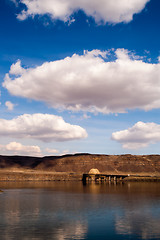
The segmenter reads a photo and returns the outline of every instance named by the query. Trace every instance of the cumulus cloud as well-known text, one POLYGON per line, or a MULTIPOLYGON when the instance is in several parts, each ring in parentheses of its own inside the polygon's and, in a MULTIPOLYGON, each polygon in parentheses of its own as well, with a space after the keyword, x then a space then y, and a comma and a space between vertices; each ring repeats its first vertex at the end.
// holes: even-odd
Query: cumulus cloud
POLYGON ((13 63, 10 69, 10 74, 12 74, 16 76, 21 75, 26 71, 22 68, 21 63, 21 62, 19 59, 14 65, 13 63))
POLYGON ((85 130, 81 127, 76 125, 72 125, 68 123, 65 122, 62 117, 53 115, 45 114, 32 114, 34 115, 27 114, 23 114, 25 115, 18 116, 18 117, 11 120, 0 119, 0 136, 12 137, 17 138, 28 138, 37 139, 45 142, 58 141, 64 141, 80 139, 87 137, 87 134, 85 130))
POLYGON ((9 144, 5 145, 0 145, 0 150, 8 153, 17 154, 28 155, 41 156, 41 148, 40 150, 39 146, 27 146, 20 144, 22 143, 14 142, 10 142, 9 144))
POLYGON ((112 133, 112 140, 114 140, 122 144, 122 147, 128 149, 136 149, 146 147, 150 144, 157 143, 155 142, 160 142, 160 125, 153 123, 151 123, 137 122, 135 125, 128 129, 112 133))
POLYGON ((10 101, 6 101, 5 104, 5 106, 9 109, 7 110, 12 111, 13 110, 15 105, 11 102, 10 101))
POLYGON ((71 110, 72 111, 99 112, 106 114, 111 113, 122 113, 127 111, 127 109, 137 109, 150 110, 156 108, 160 108, 160 63, 154 64, 146 62, 142 59, 123 49, 117 49, 112 52, 108 51, 93 50, 92 52, 85 51, 83 55, 79 55, 75 54, 71 57, 67 57, 61 60, 43 63, 42 65, 34 68, 23 68, 18 64, 19 71, 17 72, 17 65, 13 64, 9 73, 5 77, 3 85, 13 95, 46 102, 54 108, 71 110), (15 71, 20 74, 19 76, 15 75, 15 71), (114 58, 115 60, 110 61, 109 59, 114 58))
POLYGON ((21 13, 16 17, 20 20, 24 20, 29 16, 33 17, 36 15, 42 15, 47 14, 53 19, 59 19, 63 21, 69 21, 72 14, 79 10, 83 10, 87 16, 90 16, 94 18, 97 23, 102 22, 107 23, 105 22, 113 23, 128 22, 132 20, 134 14, 141 12, 144 8, 147 2, 151 0, 132 0, 128 1, 124 0, 98 0, 100 1, 94 0, 44 0, 20 0, 20 2, 24 4, 26 9, 23 9, 21 13))

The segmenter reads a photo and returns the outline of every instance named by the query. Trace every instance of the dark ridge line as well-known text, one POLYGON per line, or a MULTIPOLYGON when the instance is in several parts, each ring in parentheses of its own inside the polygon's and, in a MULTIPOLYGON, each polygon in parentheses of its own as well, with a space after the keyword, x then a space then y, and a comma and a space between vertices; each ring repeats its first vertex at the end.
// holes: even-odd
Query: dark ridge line
POLYGON ((69 157, 78 156, 88 156, 86 155, 95 156, 139 156, 143 157, 148 156, 160 156, 160 154, 137 154, 139 155, 133 154, 100 154, 84 153, 77 153, 73 154, 69 154, 61 155, 56 156, 58 155, 52 155, 46 156, 48 155, 41 157, 34 156, 20 155, 1 155, 0 153, 0 157, 16 158, 20 158, 37 159, 52 158, 56 159, 69 157))

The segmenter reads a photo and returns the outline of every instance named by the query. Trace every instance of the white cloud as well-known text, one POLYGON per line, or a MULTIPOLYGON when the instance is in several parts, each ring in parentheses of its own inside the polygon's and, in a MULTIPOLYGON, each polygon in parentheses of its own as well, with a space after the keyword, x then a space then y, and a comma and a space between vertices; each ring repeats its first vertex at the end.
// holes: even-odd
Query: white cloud
POLYGON ((63 150, 62 153, 63 154, 71 154, 70 150, 66 149, 67 150, 63 150))
POLYGON ((157 143, 155 142, 160 142, 160 125, 153 123, 151 123, 137 122, 135 125, 128 129, 112 133, 112 140, 114 140, 122 144, 122 147, 128 149, 136 149, 146 147, 150 144, 157 143))
POLYGON ((25 20, 29 16, 33 17, 38 14, 38 15, 42 15, 47 14, 53 19, 59 19, 63 21, 69 21, 72 14, 77 11, 81 9, 85 12, 87 16, 90 16, 94 18, 96 22, 100 23, 101 22, 117 23, 124 22, 128 22, 133 19, 133 15, 142 11, 149 0, 128 0, 130 1, 124 0, 98 0, 100 1, 94 0, 44 0, 21 0, 20 2, 24 4, 27 9, 22 11, 17 17, 21 20, 25 20))
POLYGON ((9 109, 7 110, 12 111, 13 110, 15 105, 11 102, 10 101, 6 101, 5 104, 5 106, 9 109))
POLYGON ((12 74, 16 76, 21 75, 26 71, 21 67, 21 62, 19 59, 14 65, 13 63, 10 69, 10 74, 12 74))
POLYGON ((14 142, 10 142, 9 144, 5 145, 0 145, 0 150, 4 152, 5 152, 12 154, 30 155, 30 156, 34 155, 35 156, 41 156, 41 149, 37 146, 27 146, 20 144, 22 143, 14 142))
POLYGON ((18 4, 17 0, 11 0, 17 7, 18 5, 18 4))
POLYGON ((85 113, 84 113, 82 117, 82 119, 87 119, 92 118, 90 116, 85 113))
POLYGON ((59 150, 55 149, 46 148, 45 150, 46 152, 51 154, 55 154, 59 153, 59 150))
POLYGON ((72 125, 64 121, 63 118, 58 116, 46 114, 32 114, 34 115, 27 114, 23 114, 25 115, 18 116, 18 117, 11 120, 0 119, 0 136, 19 138, 28 138, 37 139, 45 142, 58 141, 64 141, 80 139, 87 137, 87 134, 85 130, 81 127, 76 125, 72 125))
POLYGON ((107 51, 103 52, 99 50, 94 50, 90 52, 85 51, 83 56, 75 54, 71 57, 67 57, 61 60, 50 62, 46 62, 40 66, 33 68, 22 69, 18 67, 21 71, 21 75, 17 76, 13 75, 14 69, 15 68, 17 74, 17 65, 13 64, 9 73, 5 77, 3 85, 13 95, 46 102, 54 108, 72 110, 70 111, 100 112, 105 114, 110 113, 121 113, 127 111, 127 109, 138 109, 149 110, 157 108, 160 108, 160 63, 155 64, 144 62, 144 59, 139 59, 131 53, 123 49, 118 49, 112 52, 107 51), (115 60, 109 61, 113 53, 115 60))

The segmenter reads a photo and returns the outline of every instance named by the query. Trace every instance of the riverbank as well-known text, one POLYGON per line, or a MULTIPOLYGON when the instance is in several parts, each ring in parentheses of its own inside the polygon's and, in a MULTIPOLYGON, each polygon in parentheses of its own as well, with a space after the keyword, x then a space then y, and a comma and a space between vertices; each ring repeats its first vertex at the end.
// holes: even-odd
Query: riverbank
MULTIPOLYGON (((58 172, 38 171, 28 171, 30 170, 22 171, 15 170, 15 171, 4 170, 0 170, 0 181, 10 181, 14 182, 27 181, 83 181, 83 174, 81 173, 76 173, 58 172)), ((128 176, 121 180, 115 180, 118 182, 157 182, 159 181, 160 183, 160 176, 146 176, 142 174, 142 175, 137 176, 137 175, 128 176)), ((113 180, 114 179, 110 180, 113 181, 113 180)))
POLYGON ((0 181, 82 181, 83 174, 73 173, 64 173, 66 172, 60 173, 51 172, 39 171, 2 171, 1 169, 0 174, 0 181))
POLYGON ((125 181, 130 182, 160 182, 160 177, 156 176, 131 176, 133 177, 128 177, 123 180, 123 181, 127 182, 125 181))

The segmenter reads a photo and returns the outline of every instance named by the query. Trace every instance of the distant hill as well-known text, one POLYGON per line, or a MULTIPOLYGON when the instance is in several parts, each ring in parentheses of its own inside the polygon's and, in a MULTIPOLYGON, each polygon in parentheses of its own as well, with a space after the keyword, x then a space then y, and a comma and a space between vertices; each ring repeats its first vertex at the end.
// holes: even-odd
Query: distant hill
POLYGON ((131 173, 144 174, 149 173, 153 174, 160 175, 160 155, 128 155, 130 154, 122 155, 109 155, 87 154, 80 154, 59 156, 48 156, 40 158, 36 157, 18 156, 6 156, 0 155, 0 170, 16 170, 14 169, 21 170, 30 170, 58 172, 63 172, 88 173, 91 168, 97 168, 100 172, 119 173, 131 173))

